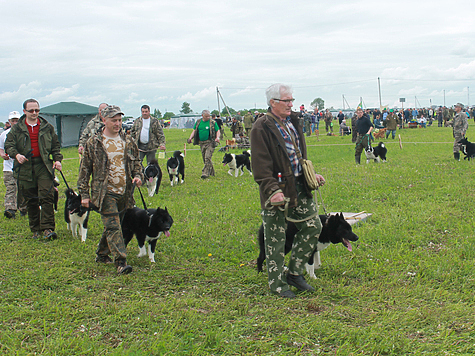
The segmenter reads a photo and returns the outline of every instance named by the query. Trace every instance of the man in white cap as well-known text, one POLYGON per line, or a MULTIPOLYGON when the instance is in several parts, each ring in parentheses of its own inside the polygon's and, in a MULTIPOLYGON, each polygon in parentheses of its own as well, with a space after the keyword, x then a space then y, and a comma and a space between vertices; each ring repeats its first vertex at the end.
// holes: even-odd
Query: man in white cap
POLYGON ((22 197, 18 192, 16 179, 13 176, 13 165, 14 159, 10 158, 8 154, 6 154, 4 146, 7 134, 10 132, 12 126, 18 123, 21 115, 18 111, 12 111, 9 115, 9 122, 11 126, 0 135, 0 155, 3 159, 3 178, 6 189, 4 202, 5 208, 4 216, 10 219, 14 219, 18 208, 22 217, 28 213, 22 197))

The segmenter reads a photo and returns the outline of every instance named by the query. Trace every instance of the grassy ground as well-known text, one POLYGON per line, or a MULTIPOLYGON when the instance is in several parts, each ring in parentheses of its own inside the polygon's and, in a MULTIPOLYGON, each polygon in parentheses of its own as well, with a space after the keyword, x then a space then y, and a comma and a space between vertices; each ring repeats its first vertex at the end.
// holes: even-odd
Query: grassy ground
MULTIPOLYGON (((171 188, 166 179, 158 196, 146 199, 150 206, 166 206, 174 218, 171 236, 161 238, 153 265, 145 258, 137 258, 138 249, 135 239, 128 247, 128 261, 135 268, 131 275, 116 277, 112 267, 94 263, 95 250, 102 228, 99 215, 92 214, 87 243, 73 239, 62 219, 63 193, 57 218, 58 240, 49 243, 31 240, 26 217, 10 221, 0 216, 0 353, 8 355, 206 355, 276 354, 283 355, 471 355, 475 353, 474 246, 473 187, 473 162, 453 160, 451 128, 400 129, 404 148, 387 139, 388 163, 355 166, 354 146, 348 137, 308 137, 309 156, 328 182, 321 191, 327 211, 372 212, 374 217, 354 229, 360 237, 350 254, 343 246, 332 246, 322 253, 323 267, 316 272, 318 279, 310 282, 317 291, 312 294, 300 294, 295 300, 284 300, 269 294, 265 274, 256 274, 255 261, 258 254, 256 232, 261 221, 257 186, 248 174, 236 179, 220 164, 223 154, 216 152, 213 158, 217 177, 204 181, 200 179, 202 164, 199 150, 186 150, 186 184, 171 188)), ((75 185, 79 161, 76 149, 64 149, 64 172, 70 184, 75 185)), ((166 130, 167 150, 182 149, 190 130, 166 130)), ((0 184, 0 197, 4 196, 4 186, 0 184)), ((471 122, 468 137, 475 128, 471 122)), ((136 191, 137 205, 142 205, 136 191)))

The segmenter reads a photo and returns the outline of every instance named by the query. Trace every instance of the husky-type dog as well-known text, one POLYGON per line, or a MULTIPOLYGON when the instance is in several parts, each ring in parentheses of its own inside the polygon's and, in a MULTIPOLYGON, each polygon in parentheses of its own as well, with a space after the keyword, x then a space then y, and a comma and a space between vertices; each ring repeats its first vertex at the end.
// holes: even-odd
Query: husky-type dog
POLYGON ((243 154, 239 155, 225 153, 224 157, 222 162, 224 167, 227 163, 229 167, 228 174, 233 175, 236 177, 238 176, 239 172, 241 172, 241 177, 244 173, 243 168, 246 167, 251 176, 252 174, 250 160, 250 151, 243 151, 243 154))
POLYGON ((85 242, 87 237, 88 221, 90 210, 89 208, 86 208, 81 205, 81 195, 77 194, 72 189, 68 189, 65 191, 66 199, 64 211, 64 217, 67 224, 67 228, 72 232, 73 237, 77 237, 78 230, 81 237, 81 241, 85 242))
MULTIPOLYGON (((319 252, 326 248, 331 244, 341 243, 350 251, 352 251, 352 247, 350 241, 358 241, 358 236, 353 233, 351 225, 345 220, 343 213, 334 215, 330 215, 328 218, 326 215, 319 215, 323 227, 316 246, 308 261, 306 261, 306 269, 307 273, 311 278, 316 279, 316 276, 314 270, 319 268, 321 264, 320 256, 319 252)), ((259 256, 257 259, 257 266, 258 272, 262 272, 262 267, 263 263, 266 258, 265 252, 264 229, 262 225, 261 226, 258 233, 258 238, 260 251, 259 256)), ((286 254, 291 250, 294 238, 298 230, 295 224, 288 221, 286 230, 285 253, 286 254)))
POLYGON ((158 194, 158 191, 161 183, 162 177, 162 172, 157 160, 153 158, 149 163, 144 169, 144 177, 146 184, 148 192, 149 197, 153 197, 154 194, 158 194))
POLYGON ((180 183, 184 183, 185 171, 184 157, 181 151, 175 151, 172 157, 168 159, 167 164, 167 168, 169 175, 171 187, 172 186, 180 181, 180 183), (181 180, 179 179, 179 175, 181 175, 181 180))
POLYGON ((384 144, 385 143, 379 142, 378 146, 374 147, 373 148, 370 144, 365 150, 365 154, 367 159, 367 163, 371 162, 369 161, 373 159, 374 159, 374 161, 378 163, 382 160, 384 162, 386 162, 386 159, 387 149, 384 144))
POLYGON ((122 231, 125 245, 127 246, 135 234, 137 239, 139 248, 139 253, 137 257, 142 257, 147 255, 147 252, 145 246, 145 242, 148 242, 148 254, 150 261, 154 263, 155 261, 154 257, 156 244, 162 233, 167 237, 171 236, 169 231, 173 223, 173 219, 168 212, 167 208, 163 209, 148 209, 146 210, 135 207, 131 209, 127 209, 122 222, 122 231))

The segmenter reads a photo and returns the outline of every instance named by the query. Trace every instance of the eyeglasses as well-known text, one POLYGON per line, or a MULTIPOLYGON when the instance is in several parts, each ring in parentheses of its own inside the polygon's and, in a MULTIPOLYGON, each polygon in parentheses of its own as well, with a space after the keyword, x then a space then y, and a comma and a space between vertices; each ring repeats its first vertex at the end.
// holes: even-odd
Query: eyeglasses
POLYGON ((40 109, 33 109, 29 110, 24 110, 27 112, 31 114, 35 112, 38 113, 40 112, 40 109))
POLYGON ((294 99, 284 99, 286 100, 279 99, 273 98, 275 99, 271 99, 273 100, 286 103, 286 104, 291 103, 292 103, 296 100, 294 99))

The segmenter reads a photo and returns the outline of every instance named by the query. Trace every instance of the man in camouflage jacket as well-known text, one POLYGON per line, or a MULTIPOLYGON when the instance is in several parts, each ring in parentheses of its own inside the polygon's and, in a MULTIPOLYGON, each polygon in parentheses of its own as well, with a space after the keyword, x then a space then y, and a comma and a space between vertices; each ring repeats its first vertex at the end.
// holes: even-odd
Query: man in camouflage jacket
POLYGON ((162 127, 158 119, 150 116, 150 107, 147 105, 143 105, 141 109, 142 116, 136 119, 130 131, 130 134, 140 150, 140 161, 142 162, 143 158, 147 155, 147 164, 155 157, 157 149, 165 150, 166 148, 165 138, 162 127), (143 128, 144 120, 149 120, 148 131, 148 142, 141 142, 141 135, 143 128))
POLYGON ((458 142, 465 137, 465 134, 468 128, 468 124, 467 115, 463 111, 463 104, 457 103, 455 106, 455 112, 456 114, 453 120, 453 134, 454 140, 453 151, 455 160, 460 160, 460 152, 461 144, 458 142))
POLYGON ((109 105, 105 103, 101 103, 98 108, 98 114, 91 119, 86 126, 86 127, 81 134, 78 144, 78 153, 81 154, 83 153, 85 145, 89 138, 95 135, 99 130, 103 128, 104 125, 101 116, 100 111, 109 105))
POLYGON ((138 158, 139 154, 137 146, 129 135, 125 135, 121 128, 122 121, 120 108, 116 106, 108 106, 101 111, 105 127, 87 141, 80 167, 77 185, 78 191, 81 196, 83 206, 92 208, 96 207, 101 214, 104 230, 96 252, 96 262, 107 263, 113 262, 108 254, 112 253, 118 274, 130 273, 133 267, 126 265, 126 249, 123 239, 120 222, 120 218, 125 214, 126 209, 133 208, 135 204, 133 196, 133 184, 140 186, 143 178, 141 164, 138 158), (92 174, 91 186, 88 185, 92 174), (115 143, 110 144, 111 140, 115 140, 115 143))

